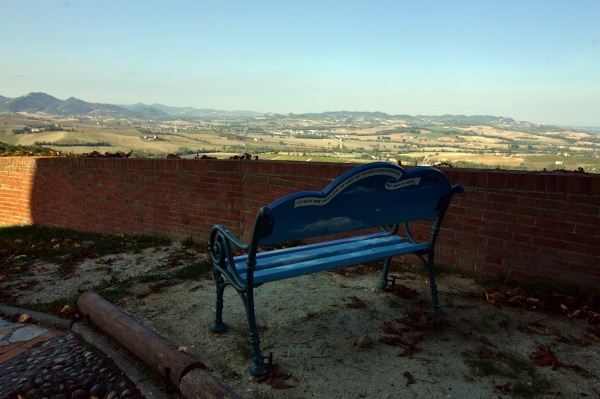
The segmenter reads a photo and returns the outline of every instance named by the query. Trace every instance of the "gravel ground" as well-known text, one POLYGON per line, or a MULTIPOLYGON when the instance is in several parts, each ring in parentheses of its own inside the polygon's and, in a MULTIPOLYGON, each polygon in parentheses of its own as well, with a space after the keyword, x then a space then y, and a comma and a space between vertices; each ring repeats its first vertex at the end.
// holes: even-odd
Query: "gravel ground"
POLYGON ((0 399, 36 399, 43 398, 66 399, 86 399, 92 396, 99 398, 114 399, 120 398, 129 399, 135 399, 143 397, 134 384, 112 361, 87 345, 75 334, 71 332, 65 332, 33 349, 18 356, 0 365, 0 399))

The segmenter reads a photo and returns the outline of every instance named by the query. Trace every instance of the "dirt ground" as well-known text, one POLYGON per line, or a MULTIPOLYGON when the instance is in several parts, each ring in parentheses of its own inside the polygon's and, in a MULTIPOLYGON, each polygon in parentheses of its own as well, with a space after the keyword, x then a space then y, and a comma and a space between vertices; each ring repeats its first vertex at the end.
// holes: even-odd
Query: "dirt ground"
MULTIPOLYGON (((216 334, 207 329, 214 316, 215 291, 211 272, 192 280, 172 277, 173 263, 168 256, 178 250, 178 242, 168 247, 151 249, 135 254, 116 254, 82 262, 71 275, 60 277, 52 264, 36 265, 18 281, 0 281, 4 294, 12 294, 17 306, 54 300, 88 290, 103 282, 133 281, 126 296, 114 301, 115 305, 206 364, 210 372, 245 398, 600 398, 600 317, 594 309, 579 299, 556 292, 545 300, 520 288, 476 282, 472 278, 444 273, 438 276, 441 304, 449 316, 441 320, 426 317, 432 300, 421 266, 409 266, 391 273, 397 278, 395 287, 386 291, 375 289, 381 273, 362 267, 324 272, 266 284, 256 290, 257 321, 260 327, 263 355, 273 354, 274 369, 267 377, 258 379, 248 373, 251 351, 247 336, 247 325, 242 301, 231 287, 226 288, 224 318, 231 328, 226 333, 216 334), (137 277, 158 274, 163 277, 142 282, 137 277)), ((199 247, 197 257, 206 256, 199 247)))

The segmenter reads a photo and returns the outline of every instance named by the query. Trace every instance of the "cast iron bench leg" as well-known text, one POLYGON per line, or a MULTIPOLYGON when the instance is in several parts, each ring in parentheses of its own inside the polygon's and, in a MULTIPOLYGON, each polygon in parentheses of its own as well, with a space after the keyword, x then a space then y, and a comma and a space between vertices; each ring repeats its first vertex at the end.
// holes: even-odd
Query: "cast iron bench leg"
POLYGON ((424 265, 427 271, 430 284, 430 291, 432 296, 433 306, 432 310, 430 312, 431 315, 435 317, 443 317, 447 316, 446 311, 442 310, 439 302, 437 285, 435 279, 434 258, 433 253, 429 252, 427 261, 422 255, 417 255, 424 265))
POLYGON ((214 279, 216 287, 215 317, 214 322, 210 326, 210 330, 214 332, 222 332, 226 331, 228 327, 226 323, 224 323, 222 318, 223 302, 223 295, 225 287, 228 285, 223 278, 221 273, 215 268, 213 271, 214 279))
POLYGON ((240 293, 244 302, 249 326, 249 332, 250 342, 253 348, 253 354, 252 358, 253 364, 249 368, 250 375, 258 376, 266 374, 270 367, 264 362, 264 358, 261 353, 260 346, 260 340, 258 330, 256 325, 253 292, 252 286, 244 294, 240 293))
POLYGON ((386 286, 389 281, 388 279, 388 275, 390 267, 391 257, 387 258, 386 259, 383 266, 383 273, 382 278, 379 283, 378 282, 377 288, 381 290, 384 290, 386 286))

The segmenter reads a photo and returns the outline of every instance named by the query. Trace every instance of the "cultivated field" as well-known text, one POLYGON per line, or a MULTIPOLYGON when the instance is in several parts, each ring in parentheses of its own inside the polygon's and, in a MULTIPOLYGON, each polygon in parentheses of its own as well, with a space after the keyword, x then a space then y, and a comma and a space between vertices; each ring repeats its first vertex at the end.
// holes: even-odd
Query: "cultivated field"
POLYGON ((540 170, 576 170, 581 167, 587 172, 600 173, 600 135, 581 131, 553 130, 480 125, 468 126, 452 126, 434 123, 412 126, 395 123, 375 123, 371 121, 344 124, 281 117, 277 120, 249 119, 237 121, 196 121, 176 120, 156 122, 106 118, 101 120, 67 118, 59 119, 49 115, 1 114, 0 119, 0 142, 16 145, 40 145, 54 149, 64 155, 81 155, 96 151, 102 154, 127 153, 133 150, 133 157, 166 157, 170 153, 187 159, 203 155, 221 158, 247 153, 262 159, 293 160, 297 161, 366 162, 372 160, 386 160, 406 165, 425 164, 449 164, 460 167, 472 167, 540 170), (38 130, 20 134, 13 133, 28 126, 39 126, 38 130), (54 131, 47 131, 43 126, 55 126, 54 131))

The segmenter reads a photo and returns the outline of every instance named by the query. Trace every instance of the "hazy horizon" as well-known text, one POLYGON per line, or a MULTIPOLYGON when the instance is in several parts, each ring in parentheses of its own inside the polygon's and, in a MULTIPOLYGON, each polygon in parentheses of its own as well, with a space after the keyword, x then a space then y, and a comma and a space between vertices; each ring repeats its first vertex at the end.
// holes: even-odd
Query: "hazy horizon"
POLYGON ((211 3, 200 1, 154 2, 103 0, 19 0, 5 5, 5 26, 3 62, 0 68, 0 95, 17 98, 30 92, 43 92, 61 99, 75 97, 85 101, 114 104, 161 104, 172 106, 287 114, 336 111, 383 112, 392 115, 495 115, 536 123, 575 126, 600 126, 600 25, 596 23, 600 2, 587 0, 576 2, 493 2, 471 1, 418 3, 399 1, 306 1, 295 3, 266 1, 246 2, 238 0, 211 3))

